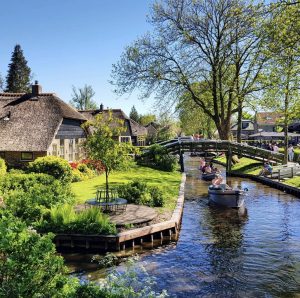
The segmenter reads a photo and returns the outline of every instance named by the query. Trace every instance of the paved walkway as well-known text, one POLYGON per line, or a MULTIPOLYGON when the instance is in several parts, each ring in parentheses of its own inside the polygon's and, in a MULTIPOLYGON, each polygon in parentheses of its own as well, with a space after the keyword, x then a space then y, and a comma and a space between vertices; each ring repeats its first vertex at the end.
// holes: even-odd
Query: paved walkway
MULTIPOLYGON (((129 224, 140 224, 149 222, 156 218, 158 214, 155 209, 150 207, 139 205, 128 204, 125 212, 114 214, 113 213, 109 214, 108 214, 112 222, 113 222, 118 226, 123 226, 129 224)), ((79 205, 78 204, 75 208, 76 211, 79 212, 87 208, 87 205, 83 204, 79 205)), ((91 207, 94 208, 98 208, 96 207, 91 207)))

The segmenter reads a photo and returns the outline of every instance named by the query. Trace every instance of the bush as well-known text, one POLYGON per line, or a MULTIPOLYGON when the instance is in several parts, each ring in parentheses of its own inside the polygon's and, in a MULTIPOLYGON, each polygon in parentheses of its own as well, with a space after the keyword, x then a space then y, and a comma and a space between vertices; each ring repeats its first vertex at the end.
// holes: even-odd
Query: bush
POLYGON ((43 174, 11 174, 9 173, 0 180, 0 189, 4 199, 7 209, 11 211, 16 216, 23 219, 28 223, 31 223, 41 217, 47 210, 49 208, 57 204, 70 203, 74 202, 75 198, 71 190, 71 186, 63 184, 60 181, 49 175, 43 174))
POLYGON ((0 160, 0 177, 5 175, 7 170, 7 168, 5 162, 1 157, 0 160))
POLYGON ((29 172, 42 173, 48 174, 59 180, 64 181, 62 182, 67 183, 71 182, 72 178, 72 169, 68 162, 65 160, 59 157, 51 156, 47 156, 45 157, 41 157, 37 158, 34 162, 29 163, 28 170, 29 172))
POLYGON ((156 186, 150 187, 148 187, 146 183, 142 182, 136 180, 132 182, 118 187, 118 195, 128 201, 128 203, 131 203, 139 205, 146 205, 156 207, 161 207, 164 205, 165 199, 163 192, 157 187, 156 186))
POLYGON ((162 146, 158 144, 153 144, 155 145, 150 146, 148 152, 144 154, 138 162, 138 164, 144 165, 155 168, 161 170, 170 172, 175 170, 177 167, 177 160, 175 156, 169 155, 165 147, 162 146))
POLYGON ((86 209, 78 213, 76 213, 72 205, 65 204, 60 206, 52 207, 48 216, 48 218, 44 217, 45 218, 37 223, 37 228, 42 232, 67 233, 74 233, 97 234, 116 234, 116 228, 115 224, 111 223, 108 217, 101 212, 99 208, 93 208, 86 209))

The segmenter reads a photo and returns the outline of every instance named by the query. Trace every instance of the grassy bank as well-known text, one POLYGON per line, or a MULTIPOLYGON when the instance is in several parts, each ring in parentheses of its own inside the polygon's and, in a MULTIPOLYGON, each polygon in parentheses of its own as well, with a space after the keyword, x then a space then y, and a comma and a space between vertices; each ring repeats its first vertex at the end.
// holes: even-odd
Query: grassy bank
MULTIPOLYGON (((145 182, 151 186, 157 186, 161 188, 166 195, 167 200, 164 208, 171 210, 173 210, 175 206, 177 199, 181 177, 181 172, 166 172, 153 169, 136 165, 135 165, 130 169, 125 171, 113 172, 109 177, 109 184, 111 188, 136 180, 145 182)), ((95 197, 96 190, 99 188, 105 188, 105 175, 103 175, 96 177, 92 179, 80 182, 72 183, 72 189, 75 194, 78 203, 82 203, 86 200, 95 197)))
MULTIPOLYGON (((238 162, 232 165, 232 171, 234 171, 247 174, 258 175, 262 167, 262 163, 256 160, 250 159, 251 158, 241 157, 238 162)), ((226 164, 226 157, 218 157, 220 158, 216 158, 216 160, 225 164, 226 164)))

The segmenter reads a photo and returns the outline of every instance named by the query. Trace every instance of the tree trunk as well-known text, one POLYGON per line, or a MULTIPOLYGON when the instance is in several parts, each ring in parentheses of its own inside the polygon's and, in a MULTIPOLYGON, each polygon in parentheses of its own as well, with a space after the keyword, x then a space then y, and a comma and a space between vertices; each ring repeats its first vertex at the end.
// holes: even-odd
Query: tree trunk
POLYGON ((242 103, 240 99, 238 102, 238 111, 237 128, 237 142, 240 143, 241 143, 242 139, 242 103))
POLYGON ((109 188, 108 179, 109 173, 107 168, 105 168, 105 172, 106 184, 106 201, 110 200, 109 199, 109 188))

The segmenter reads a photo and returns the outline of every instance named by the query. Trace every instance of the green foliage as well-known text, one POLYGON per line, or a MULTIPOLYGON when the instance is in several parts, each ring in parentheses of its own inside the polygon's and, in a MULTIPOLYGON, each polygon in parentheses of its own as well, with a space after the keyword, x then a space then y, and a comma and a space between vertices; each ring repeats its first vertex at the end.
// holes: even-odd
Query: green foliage
POLYGON ((96 234, 116 234, 116 228, 115 224, 111 223, 107 215, 103 214, 99 208, 94 207, 83 210, 80 212, 75 212, 75 211, 72 205, 65 204, 51 208, 50 213, 37 223, 37 227, 39 231, 45 232, 64 233, 73 233, 96 234))
POLYGON ((72 193, 70 185, 66 185, 55 179, 52 176, 44 174, 11 174, 9 173, 0 180, 0 190, 4 198, 7 209, 13 214, 29 223, 31 223, 37 220, 46 212, 48 208, 57 204, 69 203, 74 202, 74 194, 72 193))
POLYGON ((146 183, 136 180, 134 181, 129 183, 118 187, 118 193, 120 197, 124 198, 130 203, 141 205, 146 205, 156 207, 161 207, 164 205, 165 201, 165 195, 158 187, 154 186, 149 187, 146 183))
POLYGON ((68 162, 66 160, 59 157, 53 156, 44 156, 46 157, 41 157, 37 158, 34 162, 29 163, 28 170, 29 172, 42 173, 48 174, 61 181, 65 183, 67 183, 71 182, 72 178, 72 169, 68 162))
POLYGON ((97 105, 95 101, 92 99, 95 94, 94 90, 93 90, 92 86, 85 84, 83 88, 78 88, 78 91, 73 85, 72 90, 72 99, 70 102, 71 105, 77 109, 80 110, 97 109, 97 105))
POLYGON ((158 144, 155 144, 150 146, 147 152, 138 161, 139 164, 148 166, 156 168, 165 171, 175 171, 177 167, 177 160, 175 156, 168 154, 166 148, 158 144))
POLYGON ((115 139, 125 130, 124 122, 121 120, 113 117, 111 110, 108 114, 98 114, 94 121, 89 121, 84 124, 85 129, 90 129, 94 132, 89 135, 85 143, 85 147, 88 153, 90 158, 94 160, 100 160, 104 166, 106 175, 106 187, 108 190, 108 177, 111 171, 121 169, 127 166, 132 159, 130 155, 134 150, 131 144, 117 142, 119 141, 115 139))
POLYGON ((0 177, 6 174, 7 168, 5 162, 1 157, 0 159, 0 177))
POLYGON ((156 120, 156 116, 153 114, 143 114, 145 115, 140 115, 140 124, 144 126, 148 125, 149 123, 157 121, 156 120))
POLYGON ((27 62, 23 54, 23 50, 22 50, 20 45, 17 44, 14 49, 9 66, 8 74, 6 80, 6 92, 13 92, 17 93, 22 92, 26 92, 24 93, 30 92, 30 81, 31 69, 27 66, 27 62))
POLYGON ((131 119, 139 123, 140 117, 135 107, 136 106, 132 106, 129 116, 130 118, 131 119))
POLYGON ((41 236, 35 231, 28 227, 18 219, 10 215, 2 214, 0 220, 0 250, 1 254, 0 261, 0 297, 68 297, 72 295, 78 285, 77 281, 67 276, 67 271, 62 257, 57 255, 52 241, 53 235, 48 235, 41 236))

